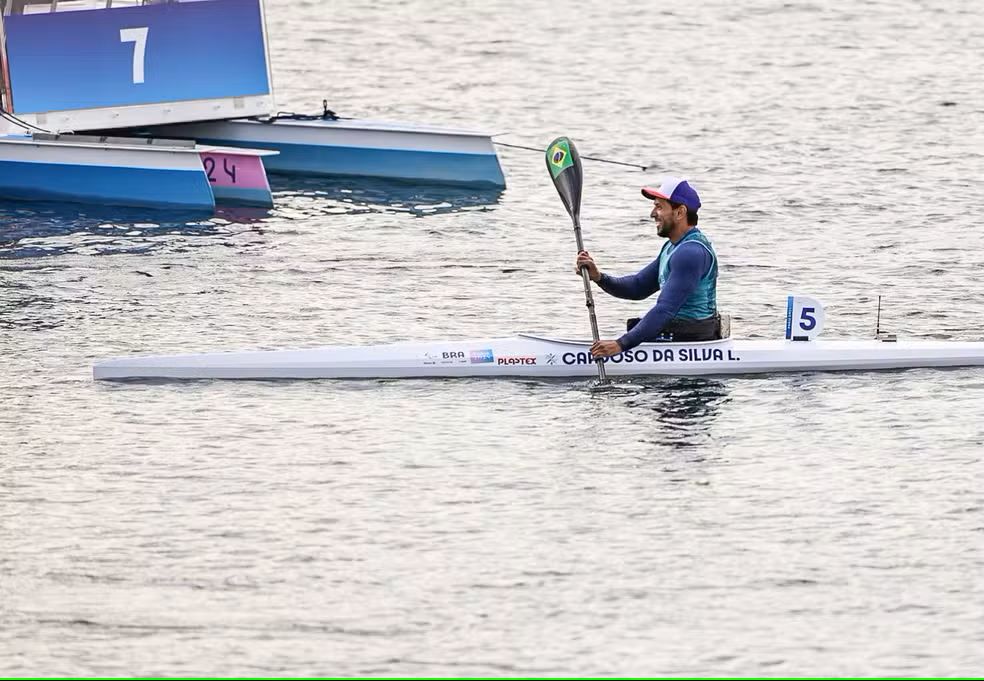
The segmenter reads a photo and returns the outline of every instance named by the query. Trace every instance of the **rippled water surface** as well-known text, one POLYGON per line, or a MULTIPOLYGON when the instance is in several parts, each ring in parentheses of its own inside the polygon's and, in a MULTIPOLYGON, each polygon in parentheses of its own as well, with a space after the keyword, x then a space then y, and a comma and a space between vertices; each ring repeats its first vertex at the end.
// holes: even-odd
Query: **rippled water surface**
MULTIPOLYGON (((537 153, 500 148, 509 188, 500 194, 365 182, 275 181, 277 207, 271 212, 230 211, 208 218, 7 203, 0 214, 0 674, 459 674, 974 674, 984 666, 984 371, 964 370, 627 381, 604 391, 585 381, 457 380, 94 384, 90 363, 107 355, 470 337, 536 331, 582 336, 588 331, 579 279, 572 273, 573 234, 537 153)), ((741 336, 780 336, 787 291, 808 291, 828 303, 828 337, 868 337, 881 294, 884 326, 908 337, 981 338, 984 181, 984 16, 977 2, 706 2, 645 12, 638 3, 409 2, 272 2, 267 8, 278 102, 285 110, 314 111, 325 97, 338 113, 488 129, 504 142, 537 146, 568 133, 586 154, 654 165, 652 173, 587 162, 583 219, 586 242, 605 270, 627 273, 648 262, 660 248, 638 186, 666 171, 691 176, 705 201, 700 220, 723 261, 719 296, 741 336)), ((600 323, 609 337, 644 305, 598 297, 600 323)))

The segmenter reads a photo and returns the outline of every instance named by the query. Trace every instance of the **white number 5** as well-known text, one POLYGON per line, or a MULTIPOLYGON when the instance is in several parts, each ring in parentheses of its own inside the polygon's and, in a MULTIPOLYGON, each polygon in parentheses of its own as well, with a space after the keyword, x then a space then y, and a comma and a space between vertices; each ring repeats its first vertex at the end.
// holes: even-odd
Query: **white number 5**
POLYGON ((120 42, 134 42, 133 61, 133 84, 144 83, 144 72, 145 52, 147 36, 149 27, 138 27, 136 28, 130 28, 120 29, 120 42))

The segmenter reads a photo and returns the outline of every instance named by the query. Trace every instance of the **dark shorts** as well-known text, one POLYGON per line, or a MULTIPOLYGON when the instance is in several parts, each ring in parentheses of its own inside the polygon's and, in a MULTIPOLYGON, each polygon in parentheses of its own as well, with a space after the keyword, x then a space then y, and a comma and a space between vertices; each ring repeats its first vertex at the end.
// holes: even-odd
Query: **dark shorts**
MULTIPOLYGON (((660 336, 655 342, 693 342, 717 340, 722 339, 721 326, 721 318, 718 313, 712 316, 702 319, 674 319, 666 326, 660 336)), ((627 331, 631 330, 640 320, 640 318, 631 318, 626 321, 627 331)))

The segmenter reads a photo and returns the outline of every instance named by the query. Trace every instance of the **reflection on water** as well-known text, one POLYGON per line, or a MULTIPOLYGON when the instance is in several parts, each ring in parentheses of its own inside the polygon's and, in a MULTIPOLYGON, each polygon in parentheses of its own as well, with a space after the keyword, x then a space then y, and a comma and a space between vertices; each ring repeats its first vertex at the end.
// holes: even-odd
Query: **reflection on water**
MULTIPOLYGON (((241 233, 244 225, 254 225, 269 217, 269 212, 261 209, 232 208, 217 210, 214 216, 203 217, 201 213, 182 211, 161 211, 127 207, 32 202, 0 204, 0 259, 11 260, 36 258, 69 254, 102 255, 122 252, 131 254, 154 250, 168 243, 167 236, 215 236, 241 233)), ((260 229, 247 227, 253 232, 260 229)))
POLYGON ((6 291, 8 287, 4 281, 0 279, 0 329, 7 329, 21 331, 30 330, 34 331, 57 328, 63 324, 63 318, 51 316, 50 312, 57 309, 58 301, 52 297, 32 294, 28 291, 6 291))
POLYGON ((492 210, 502 196, 502 190, 459 186, 417 185, 396 181, 367 178, 310 178, 276 177, 270 180, 277 199, 275 209, 221 206, 209 217, 194 212, 138 208, 40 202, 8 203, 0 205, 0 259, 15 260, 70 254, 101 255, 121 252, 131 254, 156 250, 168 244, 168 235, 216 237, 242 234, 245 225, 251 233, 263 234, 262 225, 270 219, 369 213, 403 213, 418 217, 466 211, 492 210))
POLYGON ((730 401, 729 386, 718 378, 688 377, 646 377, 634 379, 632 385, 640 389, 622 402, 624 406, 633 409, 650 410, 655 414, 654 427, 660 435, 653 443, 681 447, 691 447, 704 444, 711 434, 712 427, 723 405, 730 401))
POLYGON ((498 203, 503 192, 502 188, 491 188, 445 185, 423 185, 393 180, 359 177, 305 177, 271 176, 270 181, 277 206, 290 211, 301 211, 320 215, 366 213, 405 213, 420 217, 436 214, 490 210, 498 203))

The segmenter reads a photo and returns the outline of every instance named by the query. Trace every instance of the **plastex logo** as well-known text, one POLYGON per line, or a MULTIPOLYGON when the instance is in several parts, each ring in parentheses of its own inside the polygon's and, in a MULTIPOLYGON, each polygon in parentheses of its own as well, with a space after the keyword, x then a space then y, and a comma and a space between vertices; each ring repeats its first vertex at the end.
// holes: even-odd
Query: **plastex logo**
POLYGON ((509 356, 505 357, 501 356, 497 360, 497 365, 535 365, 537 358, 534 356, 509 356))
POLYGON ((482 349, 484 350, 470 351, 470 361, 472 364, 479 363, 493 363, 494 361, 493 351, 490 349, 482 349))

